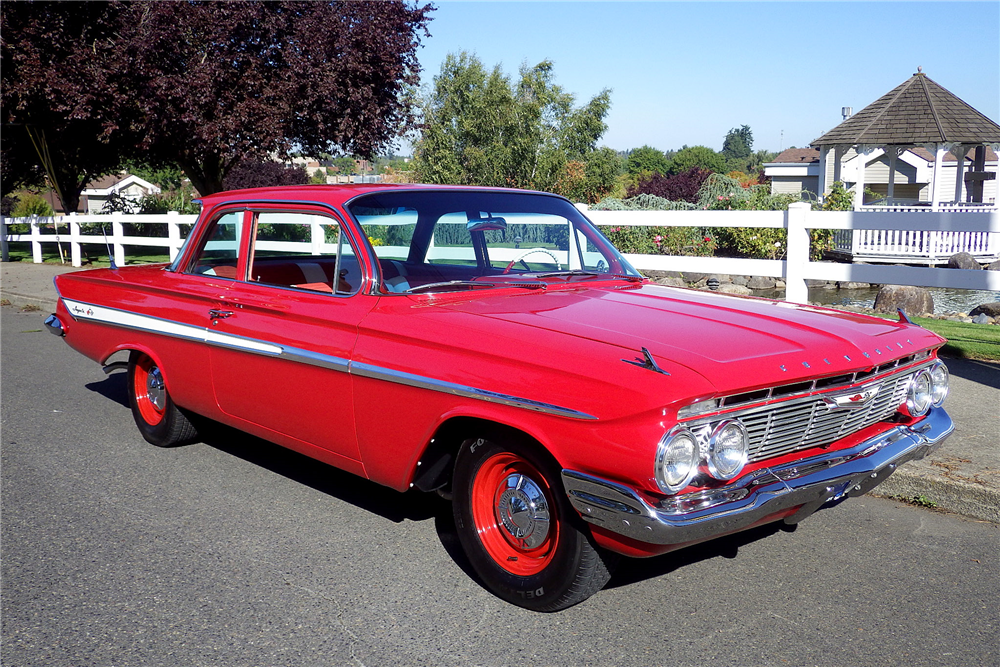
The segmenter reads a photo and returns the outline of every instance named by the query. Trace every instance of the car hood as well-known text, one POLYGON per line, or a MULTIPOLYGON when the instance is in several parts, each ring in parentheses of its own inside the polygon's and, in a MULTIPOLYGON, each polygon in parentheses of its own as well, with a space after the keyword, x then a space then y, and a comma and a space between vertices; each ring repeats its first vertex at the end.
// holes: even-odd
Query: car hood
POLYGON ((623 355, 639 356, 645 346, 656 360, 678 363, 708 378, 720 393, 793 382, 806 378, 835 375, 866 369, 939 345, 944 339, 920 327, 858 314, 784 302, 668 287, 648 283, 633 288, 558 288, 524 294, 487 295, 437 304, 448 309, 616 345, 627 351, 623 355))

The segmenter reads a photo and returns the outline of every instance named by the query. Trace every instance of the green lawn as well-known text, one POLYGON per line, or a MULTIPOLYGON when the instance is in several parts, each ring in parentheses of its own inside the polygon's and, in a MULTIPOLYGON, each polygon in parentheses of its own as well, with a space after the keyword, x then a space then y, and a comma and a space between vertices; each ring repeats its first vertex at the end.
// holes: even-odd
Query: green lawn
MULTIPOLYGON (((948 343, 941 350, 942 355, 947 356, 993 361, 1000 361, 1000 326, 994 325, 981 325, 926 318, 912 318, 913 322, 948 339, 948 343)), ((878 316, 890 319, 898 319, 894 316, 877 314, 878 316)))
MULTIPOLYGON (((169 262, 169 255, 158 251, 158 249, 139 246, 126 246, 126 265, 169 262)), ((95 268, 108 267, 109 263, 106 250, 95 245, 83 254, 82 261, 85 268, 95 268)), ((9 256, 11 262, 25 262, 29 263, 33 261, 30 243, 11 243, 9 247, 9 256)), ((44 263, 60 263, 60 258, 58 248, 55 244, 43 244, 42 257, 44 263)), ((71 261, 70 248, 68 243, 63 246, 65 261, 68 265, 71 261)))

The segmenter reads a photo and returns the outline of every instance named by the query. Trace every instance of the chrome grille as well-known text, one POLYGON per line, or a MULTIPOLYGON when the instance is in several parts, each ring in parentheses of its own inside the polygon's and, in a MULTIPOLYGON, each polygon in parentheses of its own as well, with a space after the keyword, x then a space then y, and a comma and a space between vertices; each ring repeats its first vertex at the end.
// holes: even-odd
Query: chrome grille
POLYGON ((858 431, 891 417, 904 401, 908 384, 915 373, 909 372, 904 374, 883 379, 877 395, 864 407, 856 409, 831 410, 821 396, 783 404, 767 406, 741 414, 737 417, 746 427, 750 436, 750 461, 756 461, 776 457, 796 450, 827 445, 858 431))
POLYGON ((828 445, 879 422, 891 418, 905 399, 908 385, 920 367, 876 380, 854 385, 851 389, 857 391, 879 384, 878 393, 865 403, 863 407, 831 409, 825 398, 842 397, 851 393, 843 388, 822 394, 785 400, 754 408, 749 408, 722 415, 694 420, 690 425, 698 432, 708 429, 721 418, 739 419, 746 428, 750 439, 749 461, 758 461, 780 456, 797 450, 828 445))

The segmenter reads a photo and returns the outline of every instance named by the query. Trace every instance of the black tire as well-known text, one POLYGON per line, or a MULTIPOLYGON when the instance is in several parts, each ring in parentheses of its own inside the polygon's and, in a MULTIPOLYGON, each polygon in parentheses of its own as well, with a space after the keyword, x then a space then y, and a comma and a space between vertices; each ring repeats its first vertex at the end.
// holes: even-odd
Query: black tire
POLYGON ((189 443, 197 439, 197 430, 190 420, 173 402, 163 383, 162 374, 160 370, 149 356, 134 350, 129 357, 127 383, 129 402, 135 422, 144 439, 151 444, 161 447, 170 447, 189 443))
POLYGON ((546 612, 557 611, 581 602, 600 590, 609 579, 617 557, 594 546, 581 520, 569 504, 562 487, 556 466, 520 440, 495 437, 466 440, 458 452, 453 481, 453 510, 458 537, 471 564, 488 589, 502 599, 527 609, 546 612))

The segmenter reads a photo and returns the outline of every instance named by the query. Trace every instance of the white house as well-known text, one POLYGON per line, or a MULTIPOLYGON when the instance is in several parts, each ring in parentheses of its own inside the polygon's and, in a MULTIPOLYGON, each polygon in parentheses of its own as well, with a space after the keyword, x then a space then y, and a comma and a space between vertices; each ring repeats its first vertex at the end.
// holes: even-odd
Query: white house
POLYGON ((136 203, 144 196, 161 193, 160 187, 137 176, 129 174, 118 174, 105 176, 89 183, 81 194, 87 200, 86 210, 87 214, 99 214, 110 197, 114 194, 119 195, 136 203))
MULTIPOLYGON (((772 161, 764 165, 765 175, 771 179, 771 191, 775 194, 797 194, 806 190, 818 196, 821 168, 819 148, 792 148, 784 151, 772 161)), ((935 160, 934 154, 922 147, 912 147, 898 154, 895 166, 893 203, 905 205, 929 204, 931 200, 935 160)), ((890 169, 888 156, 883 148, 878 148, 865 155, 864 187, 876 193, 876 197, 866 196, 865 203, 887 198, 890 169)), ((858 183, 858 172, 861 160, 855 148, 850 148, 842 155, 840 179, 848 189, 858 183)), ((955 192, 956 179, 958 172, 958 159, 949 151, 942 159, 940 189, 949 194, 955 192)), ((994 179, 983 183, 983 202, 996 204, 998 182, 994 179)), ((996 173, 998 164, 996 152, 987 148, 985 166, 988 171, 996 173)), ((835 179, 835 163, 830 159, 826 165, 825 183, 832 184, 835 179)), ((973 171, 974 148, 966 153, 963 175, 973 171)), ((959 201, 966 201, 969 193, 964 177, 959 201)))

